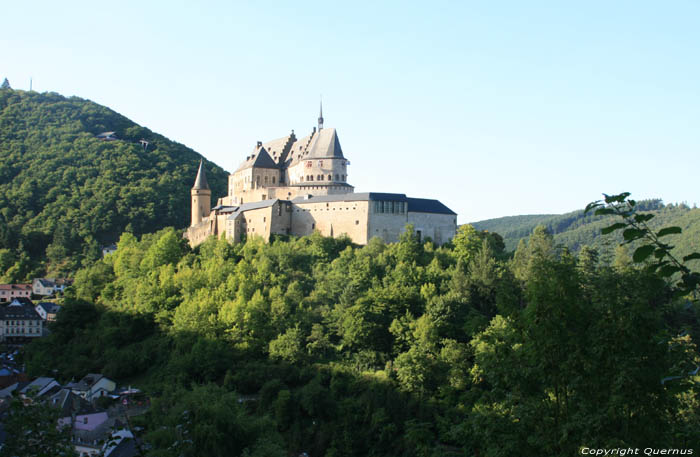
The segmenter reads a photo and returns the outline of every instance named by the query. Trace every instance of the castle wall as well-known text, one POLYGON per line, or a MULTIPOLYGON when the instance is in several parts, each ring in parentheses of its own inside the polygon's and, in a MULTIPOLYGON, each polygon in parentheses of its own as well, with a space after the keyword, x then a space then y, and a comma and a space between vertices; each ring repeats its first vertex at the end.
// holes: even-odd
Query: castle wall
POLYGON ((199 223, 188 228, 185 233, 185 237, 189 240, 190 247, 195 247, 203 242, 210 236, 216 233, 214 229, 214 221, 209 218, 205 218, 199 223))
POLYGON ((430 237, 437 244, 443 244, 455 237, 457 226, 456 221, 457 215, 440 214, 416 212, 408 212, 407 222, 414 225, 414 230, 421 233, 421 238, 430 237))
POLYGON ((239 242, 246 237, 260 236, 268 242, 272 233, 281 235, 290 234, 291 230, 291 202, 282 201, 278 201, 268 207, 249 210, 242 212, 233 220, 227 220, 226 227, 227 237, 234 242, 239 242))
MULTIPOLYGON (((389 243, 397 242, 401 233, 403 232, 408 221, 407 215, 405 212, 402 214, 383 214, 371 212, 369 219, 367 238, 377 237, 381 238, 384 242, 389 243)), ((371 204, 375 202, 370 202, 371 204)))
POLYGON ((368 201, 353 201, 343 202, 334 202, 298 203, 292 205, 291 234, 299 236, 309 235, 315 231, 319 231, 322 235, 337 237, 346 233, 356 244, 366 244, 368 240, 367 234, 368 212, 368 201))

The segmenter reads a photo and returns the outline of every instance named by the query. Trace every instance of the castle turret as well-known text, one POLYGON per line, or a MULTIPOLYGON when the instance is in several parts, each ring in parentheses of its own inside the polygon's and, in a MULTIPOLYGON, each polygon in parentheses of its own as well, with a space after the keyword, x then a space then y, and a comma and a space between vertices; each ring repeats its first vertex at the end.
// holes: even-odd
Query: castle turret
POLYGON ((203 160, 200 160, 199 170, 193 187, 191 190, 191 226, 194 226, 201 222, 203 218, 209 216, 211 209, 211 192, 206 177, 203 165, 203 160))

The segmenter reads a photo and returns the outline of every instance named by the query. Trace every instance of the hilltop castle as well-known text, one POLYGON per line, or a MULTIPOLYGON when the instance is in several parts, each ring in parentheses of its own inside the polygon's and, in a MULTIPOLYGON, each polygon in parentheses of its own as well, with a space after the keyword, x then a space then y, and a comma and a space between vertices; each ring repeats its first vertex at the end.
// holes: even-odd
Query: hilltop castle
POLYGON ((409 198, 404 194, 376 193, 354 193, 354 187, 347 183, 349 161, 345 158, 335 128, 323 128, 322 107, 317 126, 310 135, 297 139, 293 132, 288 136, 265 143, 258 142, 253 151, 229 177, 227 196, 219 199, 215 207, 211 209, 211 193, 201 161, 191 194, 191 224, 185 234, 191 245, 196 246, 212 235, 239 242, 250 236, 262 236, 266 241, 274 234, 303 236, 318 231, 325 236, 348 235, 356 244, 365 244, 375 235, 387 242, 395 242, 407 224, 412 224, 419 237, 429 237, 439 244, 446 242, 455 235, 457 225, 456 214, 437 200, 409 198))

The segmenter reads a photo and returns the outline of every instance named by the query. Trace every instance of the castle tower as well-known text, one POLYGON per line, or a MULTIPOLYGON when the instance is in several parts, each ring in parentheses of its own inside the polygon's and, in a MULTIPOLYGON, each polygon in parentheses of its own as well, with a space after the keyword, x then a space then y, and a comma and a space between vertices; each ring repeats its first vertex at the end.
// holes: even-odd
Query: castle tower
POLYGON ((211 192, 206 177, 203 165, 203 160, 200 160, 199 170, 193 187, 191 190, 191 226, 194 226, 201 222, 203 218, 209 216, 211 209, 211 192))

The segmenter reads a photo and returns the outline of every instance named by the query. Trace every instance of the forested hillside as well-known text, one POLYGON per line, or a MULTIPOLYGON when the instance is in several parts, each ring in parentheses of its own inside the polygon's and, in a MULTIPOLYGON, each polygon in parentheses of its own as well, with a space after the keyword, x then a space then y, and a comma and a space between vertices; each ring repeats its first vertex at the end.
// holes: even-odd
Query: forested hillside
MULTIPOLYGON (((189 190, 192 185, 200 158, 198 153, 136 124, 118 113, 90 101, 74 97, 67 98, 54 93, 41 93, 2 89, 0 93, 0 282, 25 280, 48 271, 52 274, 68 274, 81 266, 86 260, 95 260, 101 256, 100 246, 115 242, 123 231, 139 234, 152 232, 167 226, 184 227, 188 224, 189 190), (102 141, 95 136, 103 132, 115 132, 116 141, 102 141), (146 147, 140 140, 149 142, 146 147)), ((225 194, 227 177, 224 170, 207 161, 206 165, 213 199, 225 194)))
POLYGON ((354 246, 347 240, 313 236, 265 244, 259 237, 235 245, 212 238, 192 252, 172 228, 137 240, 132 234, 122 235, 117 252, 80 271, 50 336, 28 346, 25 360, 31 374, 54 373, 63 380, 94 371, 143 387, 154 399, 149 415, 134 419, 142 428, 148 456, 292 456, 306 452, 312 456, 508 456, 577 455, 581 448, 644 447, 686 449, 700 446, 699 378, 689 374, 700 364, 698 310, 685 298, 675 299, 670 284, 623 258, 605 265, 591 248, 576 256, 558 248, 545 230, 539 227, 508 261, 498 237, 464 226, 452 244, 441 247, 419 242, 411 228, 393 245, 375 238, 365 247, 354 246))
MULTIPOLYGON (((554 235, 555 242, 577 253, 584 246, 594 247, 604 256, 611 256, 622 239, 619 233, 615 236, 601 237, 601 229, 613 223, 614 217, 595 216, 591 213, 585 215, 582 209, 562 215, 539 215, 513 216, 476 222, 471 225, 480 230, 486 230, 500 234, 503 238, 508 251, 514 251, 520 240, 528 237, 537 225, 541 225, 554 235)), ((682 234, 669 238, 670 243, 676 247, 674 253, 681 257, 695 251, 700 251, 700 209, 691 208, 684 204, 672 204, 664 205, 660 199, 639 201, 637 209, 655 215, 649 225, 656 229, 669 226, 678 226, 682 228, 682 234)))

